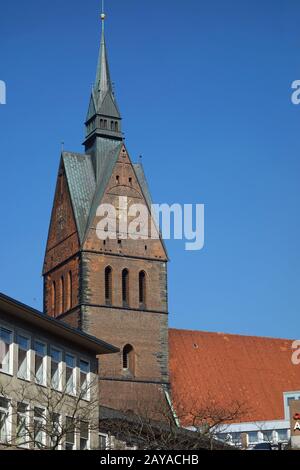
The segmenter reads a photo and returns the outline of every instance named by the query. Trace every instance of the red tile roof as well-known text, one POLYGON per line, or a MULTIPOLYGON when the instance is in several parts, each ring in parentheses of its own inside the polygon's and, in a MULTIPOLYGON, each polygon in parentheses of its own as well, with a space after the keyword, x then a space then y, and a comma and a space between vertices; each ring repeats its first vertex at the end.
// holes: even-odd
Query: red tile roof
MULTIPOLYGON (((244 404, 244 414, 238 421, 259 421, 284 419, 283 392, 296 391, 300 390, 300 366, 293 365, 291 360, 292 352, 292 340, 247 336, 234 335, 230 334, 170 329, 169 334, 170 364, 170 378, 175 408, 180 416, 183 409, 185 413, 192 413, 206 404, 213 401, 220 407, 230 407, 234 401, 244 404)), ((191 424, 191 417, 184 419, 186 425, 191 424)))

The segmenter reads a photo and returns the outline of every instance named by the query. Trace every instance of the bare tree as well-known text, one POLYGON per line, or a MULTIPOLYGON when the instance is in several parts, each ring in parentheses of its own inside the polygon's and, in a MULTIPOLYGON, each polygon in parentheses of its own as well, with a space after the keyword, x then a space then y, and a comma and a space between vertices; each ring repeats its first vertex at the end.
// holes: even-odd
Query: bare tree
POLYGON ((127 410, 118 411, 103 407, 100 408, 100 430, 113 437, 109 439, 109 445, 113 448, 133 447, 145 450, 185 450, 208 449, 223 449, 226 445, 216 439, 216 434, 224 431, 229 424, 238 421, 245 412, 244 406, 234 401, 225 407, 211 401, 205 402, 200 406, 193 406, 187 411, 177 404, 176 413, 171 404, 167 400, 154 403, 149 402, 146 408, 144 402, 137 399, 134 412, 127 410), (186 427, 189 423, 188 430, 186 427))
POLYGON ((243 417, 249 412, 249 408, 247 407, 245 402, 241 402, 237 400, 232 400, 225 403, 221 403, 217 401, 209 395, 205 398, 202 398, 200 402, 192 404, 190 404, 188 408, 181 403, 177 404, 176 413, 179 422, 184 425, 188 425, 189 429, 193 429, 198 433, 207 438, 211 444, 211 449, 214 446, 217 435, 221 433, 225 433, 230 424, 240 422, 243 417))
POLYGON ((9 403, 9 411, 6 416, 2 414, 0 420, 0 430, 4 425, 4 419, 10 426, 13 432, 7 433, 6 445, 10 447, 27 447, 39 450, 54 450, 68 447, 77 439, 82 439, 79 446, 83 447, 88 440, 89 432, 99 432, 99 400, 98 393, 94 393, 94 388, 98 386, 98 378, 78 390, 76 394, 70 394, 66 386, 61 392, 48 387, 38 386, 33 382, 18 381, 17 387, 13 378, 4 385, 0 382, 0 397, 9 403))

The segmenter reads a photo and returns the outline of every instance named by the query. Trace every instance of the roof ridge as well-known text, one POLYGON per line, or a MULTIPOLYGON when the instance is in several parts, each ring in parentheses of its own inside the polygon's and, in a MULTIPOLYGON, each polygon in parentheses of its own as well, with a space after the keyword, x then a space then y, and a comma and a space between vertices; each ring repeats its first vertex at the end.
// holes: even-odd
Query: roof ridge
POLYGON ((185 329, 173 328, 169 328, 169 331, 192 333, 208 334, 213 335, 226 336, 230 336, 246 338, 253 338, 270 340, 287 341, 295 341, 295 339, 293 338, 287 338, 275 337, 267 336, 255 335, 251 335, 235 333, 230 333, 213 331, 199 330, 185 329))

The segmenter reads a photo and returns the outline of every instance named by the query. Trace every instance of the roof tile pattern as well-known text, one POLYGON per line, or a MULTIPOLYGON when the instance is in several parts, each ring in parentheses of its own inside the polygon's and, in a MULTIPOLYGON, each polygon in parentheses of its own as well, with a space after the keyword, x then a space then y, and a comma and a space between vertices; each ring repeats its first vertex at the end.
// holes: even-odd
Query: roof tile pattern
POLYGON ((170 377, 175 409, 183 409, 185 413, 195 412, 197 408, 203 406, 208 400, 212 400, 220 406, 227 407, 234 402, 244 403, 245 411, 240 421, 259 421, 284 419, 283 392, 296 391, 300 390, 300 368, 292 364, 292 340, 204 332, 169 329, 170 364, 170 377))

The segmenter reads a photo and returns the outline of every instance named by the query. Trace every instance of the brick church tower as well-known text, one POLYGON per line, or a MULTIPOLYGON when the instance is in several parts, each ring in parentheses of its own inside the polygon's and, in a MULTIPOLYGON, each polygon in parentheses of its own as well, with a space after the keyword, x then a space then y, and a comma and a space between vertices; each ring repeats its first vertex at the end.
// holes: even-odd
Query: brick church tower
POLYGON ((128 206, 134 203, 144 204, 148 209, 149 223, 151 218, 150 211, 151 199, 142 166, 132 163, 121 132, 121 117, 112 86, 106 48, 104 30, 105 15, 102 13, 102 32, 99 58, 95 83, 91 95, 86 122, 85 153, 63 152, 61 156, 43 270, 44 282, 44 309, 47 314, 70 324, 119 347, 121 352, 102 358, 100 366, 101 404, 115 408, 135 410, 140 404, 155 403, 163 394, 169 383, 168 364, 168 312, 167 289, 167 254, 161 238, 132 240, 121 231, 117 222, 117 236, 99 240, 97 233, 97 225, 101 219, 97 211, 100 204, 113 204, 120 219, 120 197, 127 197, 128 206))

